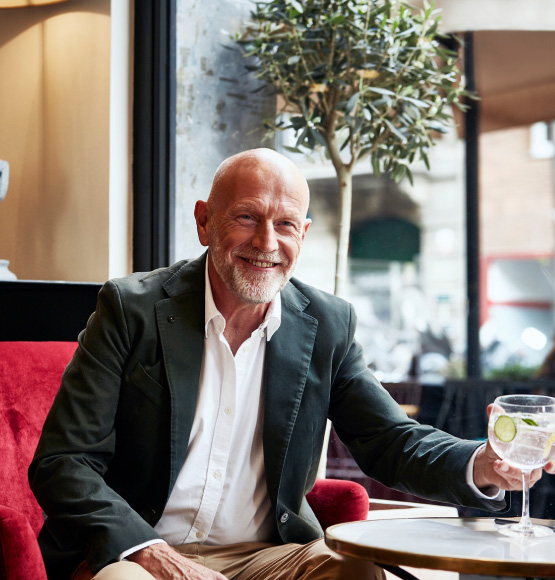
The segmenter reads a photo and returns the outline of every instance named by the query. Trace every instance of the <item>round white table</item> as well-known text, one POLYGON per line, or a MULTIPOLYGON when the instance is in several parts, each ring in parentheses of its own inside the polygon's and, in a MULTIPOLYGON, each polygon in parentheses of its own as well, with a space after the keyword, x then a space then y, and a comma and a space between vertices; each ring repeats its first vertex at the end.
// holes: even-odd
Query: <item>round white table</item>
MULTIPOLYGON (((451 571, 470 574, 519 576, 524 577, 555 577, 555 534, 542 538, 511 538, 498 533, 499 524, 492 518, 414 518, 363 521, 334 525, 325 531, 325 543, 335 551, 346 556, 366 559, 380 564, 451 571)), ((535 520, 535 523, 542 523, 553 526, 554 522, 550 520, 543 521, 535 520)))

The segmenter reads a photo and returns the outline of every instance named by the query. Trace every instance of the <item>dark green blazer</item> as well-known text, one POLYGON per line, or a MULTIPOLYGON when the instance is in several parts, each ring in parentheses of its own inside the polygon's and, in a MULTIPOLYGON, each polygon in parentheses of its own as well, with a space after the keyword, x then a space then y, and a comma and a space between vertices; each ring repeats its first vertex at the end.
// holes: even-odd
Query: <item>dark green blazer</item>
MULTIPOLYGON (((185 457, 195 409, 204 342, 205 255, 195 261, 179 263, 171 267, 107 282, 100 292, 97 308, 79 338, 79 347, 64 374, 62 384, 46 422, 29 474, 31 487, 47 516, 39 539, 50 578, 64 578, 85 556, 93 573, 114 560, 127 549, 158 536, 153 527, 160 518, 185 457)), ((328 416, 364 472, 388 486, 438 500, 490 509, 500 509, 501 503, 479 501, 465 483, 464 466, 478 444, 461 440, 410 420, 369 372, 358 344, 354 341, 355 315, 349 303, 293 280, 282 290, 282 324, 267 346, 264 377, 265 403, 263 440, 267 487, 275 515, 276 541, 305 543, 324 535, 305 498, 315 481, 328 416)))

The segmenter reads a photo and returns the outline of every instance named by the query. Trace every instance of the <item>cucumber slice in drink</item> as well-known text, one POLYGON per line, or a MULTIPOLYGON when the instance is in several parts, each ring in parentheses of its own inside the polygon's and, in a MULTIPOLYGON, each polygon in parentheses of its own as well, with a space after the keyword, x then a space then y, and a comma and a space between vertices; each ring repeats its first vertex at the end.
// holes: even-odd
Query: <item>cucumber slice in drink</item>
POLYGON ((500 441, 505 442, 511 442, 515 438, 517 429, 514 421, 511 417, 504 415, 500 415, 497 419, 494 425, 494 431, 496 436, 500 441))

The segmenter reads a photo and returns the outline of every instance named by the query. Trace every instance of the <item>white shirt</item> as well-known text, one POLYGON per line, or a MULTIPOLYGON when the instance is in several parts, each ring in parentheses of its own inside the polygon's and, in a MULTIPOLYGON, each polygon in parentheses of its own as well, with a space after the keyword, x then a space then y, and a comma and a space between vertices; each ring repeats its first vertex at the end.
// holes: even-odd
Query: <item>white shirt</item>
POLYGON ((241 346, 234 357, 224 334, 225 320, 215 306, 208 276, 206 272, 205 326, 205 340, 197 404, 185 462, 179 474, 161 519, 154 529, 171 545, 195 542, 222 545, 246 541, 267 541, 271 539, 274 524, 266 484, 262 438, 264 404, 263 389, 263 375, 266 344, 279 327, 281 320, 281 303, 279 293, 271 303, 264 321, 241 346))

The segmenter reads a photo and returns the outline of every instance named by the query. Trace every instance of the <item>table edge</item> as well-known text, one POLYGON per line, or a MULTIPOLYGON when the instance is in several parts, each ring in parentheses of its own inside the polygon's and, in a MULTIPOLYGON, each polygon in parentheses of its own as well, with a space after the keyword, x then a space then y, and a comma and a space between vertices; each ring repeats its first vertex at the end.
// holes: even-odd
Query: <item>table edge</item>
MULTIPOLYGON (((411 553, 385 548, 373 547, 337 539, 332 537, 333 529, 353 522, 348 522, 344 524, 337 524, 326 529, 325 534, 325 543, 332 550, 344 556, 368 560, 378 563, 436 570, 442 570, 462 573, 488 575, 555 577, 555 563, 506 561, 484 558, 467 559, 458 557, 432 556, 427 554, 411 553)), ((479 519, 491 520, 495 518, 464 518, 442 517, 437 518, 423 517, 409 519, 436 520, 444 520, 455 519, 471 521, 479 519)), ((382 520, 361 520, 361 522, 368 521, 374 523, 382 520)), ((409 518, 388 518, 390 519, 405 520, 409 518)))

